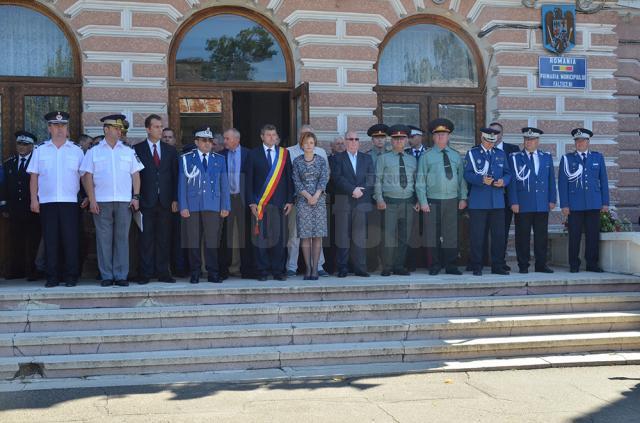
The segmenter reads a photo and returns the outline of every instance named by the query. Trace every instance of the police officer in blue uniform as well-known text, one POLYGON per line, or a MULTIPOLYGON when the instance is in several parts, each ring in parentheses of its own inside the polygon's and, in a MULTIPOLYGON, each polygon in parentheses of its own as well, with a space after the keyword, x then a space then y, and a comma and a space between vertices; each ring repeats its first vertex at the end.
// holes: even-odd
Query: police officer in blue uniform
POLYGON ((589 142, 594 133, 584 128, 576 128, 571 133, 575 142, 576 151, 563 156, 559 164, 558 186, 560 198, 560 205, 563 215, 568 217, 569 243, 569 258, 570 272, 575 273, 579 271, 580 265, 579 253, 582 231, 585 235, 585 248, 586 270, 599 273, 604 271, 598 265, 599 251, 600 211, 608 211, 609 199, 608 179, 603 154, 589 150, 589 142))
POLYGON ((532 228, 534 233, 535 272, 554 273, 546 264, 547 256, 548 224, 549 211, 554 209, 557 200, 553 159, 551 154, 538 150, 539 138, 544 132, 538 128, 526 127, 522 129, 524 139, 524 150, 513 154, 508 158, 512 174, 512 180, 508 187, 509 203, 515 218, 515 241, 519 273, 528 273, 530 254, 530 238, 532 228))
POLYGON ((204 257, 209 282, 221 283, 218 264, 218 248, 221 236, 222 219, 228 216, 230 208, 230 191, 226 166, 226 162, 223 156, 212 151, 214 136, 209 127, 201 127, 194 132, 196 148, 190 152, 183 154, 179 161, 178 184, 178 200, 180 213, 183 220, 183 246, 188 249, 191 272, 190 283, 198 283, 202 266, 200 246, 203 234, 205 243, 204 257))
POLYGON ((474 147, 467 152, 464 163, 464 178, 469 183, 468 206, 470 217, 470 264, 474 275, 482 276, 483 246, 485 242, 486 228, 489 227, 491 239, 491 265, 493 274, 506 275, 510 273, 505 268, 504 251, 505 231, 504 218, 505 199, 504 191, 511 181, 511 173, 505 152, 493 147, 497 139, 498 130, 491 128, 481 128, 481 144, 474 147))
POLYGON ((30 176, 26 171, 33 154, 34 145, 37 141, 36 136, 29 132, 21 130, 15 133, 16 147, 16 154, 4 162, 0 174, 3 180, 1 193, 3 205, 2 209, 3 215, 9 219, 9 238, 12 242, 8 252, 9 257, 6 276, 7 279, 16 279, 26 277, 30 282, 38 279, 35 263, 36 256, 41 236, 40 216, 30 210, 30 176))

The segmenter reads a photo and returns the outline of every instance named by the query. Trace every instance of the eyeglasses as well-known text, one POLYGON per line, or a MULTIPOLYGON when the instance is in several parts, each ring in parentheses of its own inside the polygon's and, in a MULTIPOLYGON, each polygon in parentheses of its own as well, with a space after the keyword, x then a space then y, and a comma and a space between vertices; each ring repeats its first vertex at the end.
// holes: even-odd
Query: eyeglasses
POLYGON ((347 141, 358 141, 361 139, 357 138, 346 138, 347 141))

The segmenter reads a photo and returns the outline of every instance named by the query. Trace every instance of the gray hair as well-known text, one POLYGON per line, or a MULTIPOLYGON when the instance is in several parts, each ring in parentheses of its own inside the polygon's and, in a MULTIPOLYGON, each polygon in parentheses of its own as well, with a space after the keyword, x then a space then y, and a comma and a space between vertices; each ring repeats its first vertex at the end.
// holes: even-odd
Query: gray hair
POLYGON ((235 128, 228 128, 224 133, 224 134, 229 133, 235 138, 241 139, 241 135, 239 131, 235 128))

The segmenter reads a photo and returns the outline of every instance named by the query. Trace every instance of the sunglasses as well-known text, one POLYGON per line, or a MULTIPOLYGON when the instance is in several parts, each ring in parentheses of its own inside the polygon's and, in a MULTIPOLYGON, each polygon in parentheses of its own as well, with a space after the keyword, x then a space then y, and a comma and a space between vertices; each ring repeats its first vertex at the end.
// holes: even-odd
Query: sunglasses
POLYGON ((357 138, 344 138, 348 141, 358 141, 361 139, 357 138))

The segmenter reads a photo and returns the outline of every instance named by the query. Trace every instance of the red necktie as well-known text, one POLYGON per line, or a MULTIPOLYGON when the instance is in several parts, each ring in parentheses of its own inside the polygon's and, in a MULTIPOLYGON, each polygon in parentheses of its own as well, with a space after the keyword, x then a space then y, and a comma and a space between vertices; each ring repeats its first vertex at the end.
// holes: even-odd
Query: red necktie
POLYGON ((156 144, 153 144, 153 158, 155 166, 158 167, 160 166, 160 157, 159 157, 156 144))

